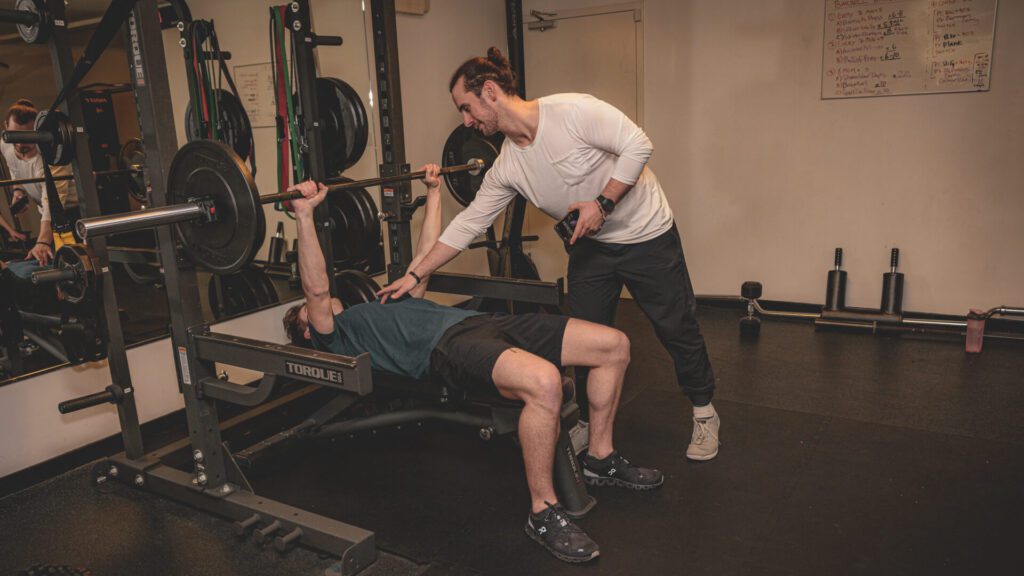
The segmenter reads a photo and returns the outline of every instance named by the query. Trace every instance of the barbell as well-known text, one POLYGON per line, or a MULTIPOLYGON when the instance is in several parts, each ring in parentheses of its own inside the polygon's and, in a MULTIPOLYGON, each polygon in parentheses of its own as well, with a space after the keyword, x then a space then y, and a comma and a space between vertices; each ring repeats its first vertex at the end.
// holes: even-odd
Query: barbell
MULTIPOLYGON (((125 169, 120 169, 97 171, 93 171, 92 175, 97 178, 106 177, 111 177, 121 175, 133 175, 141 174, 143 170, 137 169, 127 168, 125 169)), ((0 187, 16 186, 24 184, 28 184, 45 183, 46 177, 34 177, 32 178, 10 179, 0 180, 0 187)), ((75 179, 74 174, 65 174, 63 175, 56 175, 52 177, 52 181, 70 181, 75 179)))
MULTIPOLYGON (((253 260, 265 237, 265 218, 261 205, 300 198, 302 193, 295 191, 259 196, 252 174, 234 151, 222 143, 205 139, 185 144, 176 154, 169 167, 167 193, 168 205, 129 213, 80 219, 77 224, 77 232, 84 241, 94 237, 152 228, 163 225, 174 225, 177 236, 187 257, 195 263, 216 274, 227 274, 239 270, 253 260)), ((374 186, 383 186, 424 178, 425 170, 403 174, 351 181, 341 178, 326 179, 330 194, 374 186)), ((471 158, 462 164, 446 166, 440 170, 441 175, 461 173, 479 174, 489 169, 489 162, 479 158, 471 158)))

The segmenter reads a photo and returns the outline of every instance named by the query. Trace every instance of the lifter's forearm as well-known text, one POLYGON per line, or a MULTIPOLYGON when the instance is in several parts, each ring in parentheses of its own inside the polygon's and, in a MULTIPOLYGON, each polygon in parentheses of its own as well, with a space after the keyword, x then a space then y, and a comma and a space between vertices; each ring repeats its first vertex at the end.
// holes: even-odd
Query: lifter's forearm
POLYGON ((441 231, 441 199, 439 194, 436 193, 432 194, 428 194, 424 212, 424 218, 421 227, 419 238, 416 247, 416 253, 410 265, 410 269, 414 268, 432 249, 437 242, 441 231))
POLYGON ((299 244, 298 253, 298 259, 302 286, 306 299, 329 297, 330 291, 330 284, 327 272, 326 262, 320 245, 312 212, 296 214, 299 244))

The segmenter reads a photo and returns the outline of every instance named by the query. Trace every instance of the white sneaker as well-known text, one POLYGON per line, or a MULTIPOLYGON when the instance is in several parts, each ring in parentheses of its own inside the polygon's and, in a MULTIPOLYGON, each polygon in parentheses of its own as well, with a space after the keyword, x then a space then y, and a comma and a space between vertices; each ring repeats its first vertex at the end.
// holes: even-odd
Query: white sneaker
POLYGON ((718 453, 720 443, 719 439, 720 419, 716 411, 712 407, 710 416, 693 418, 694 426, 690 443, 686 452, 686 457, 691 460, 704 461, 715 458, 718 453))
POLYGON ((580 419, 577 424, 569 431, 570 437, 574 452, 577 456, 586 451, 589 446, 589 423, 580 419))

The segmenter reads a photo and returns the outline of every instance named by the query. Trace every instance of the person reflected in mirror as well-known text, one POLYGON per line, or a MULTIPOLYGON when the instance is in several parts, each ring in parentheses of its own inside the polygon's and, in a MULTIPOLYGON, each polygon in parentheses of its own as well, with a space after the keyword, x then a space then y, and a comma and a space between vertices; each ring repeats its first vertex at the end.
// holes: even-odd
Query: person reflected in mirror
MULTIPOLYGON (((34 271, 50 266, 52 260, 55 240, 49 201, 45 183, 29 183, 16 186, 12 196, 12 212, 20 213, 27 209, 26 198, 36 205, 40 215, 39 233, 23 262, 8 262, 8 268, 19 278, 28 279, 34 271)), ((44 174, 43 160, 36 144, 10 144, 0 141, 0 151, 13 179, 27 179, 42 178, 44 174)), ((33 130, 39 112, 30 100, 20 99, 8 108, 4 120, 4 130, 33 130)), ((73 180, 54 181, 65 214, 72 225, 79 217, 77 193, 73 180)), ((71 166, 51 166, 51 172, 54 176, 71 174, 71 166)))

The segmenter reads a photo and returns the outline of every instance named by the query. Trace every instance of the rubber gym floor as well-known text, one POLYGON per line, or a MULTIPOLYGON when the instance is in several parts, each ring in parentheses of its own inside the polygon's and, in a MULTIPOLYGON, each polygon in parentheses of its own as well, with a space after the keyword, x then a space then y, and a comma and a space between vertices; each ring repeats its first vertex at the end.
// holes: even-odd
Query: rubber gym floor
MULTIPOLYGON (((1024 504, 1024 350, 1018 345, 986 342, 982 355, 967 356, 960 342, 821 332, 806 324, 766 321, 756 342, 739 339, 736 309, 702 306, 699 314, 719 383, 714 403, 723 420, 721 455, 708 463, 691 463, 683 457, 691 429, 689 404, 676 386, 671 362, 638 309, 628 300, 620 308, 617 324, 631 336, 633 353, 616 428, 617 447, 634 462, 663 469, 667 482, 658 492, 634 493, 609 488, 591 489, 599 504, 581 524, 601 545, 601 558, 585 566, 558 562, 523 534, 528 498, 518 447, 507 437, 484 443, 472 429, 432 425, 301 444, 271 472, 252 477, 256 492, 375 531, 381 558, 364 575, 700 574, 867 574, 1019 574, 1024 504)), ((283 556, 234 537, 230 523, 123 485, 92 488, 87 466, 0 499, 0 575, 41 563, 89 567, 94 575, 238 575, 320 574, 334 562, 302 548, 283 556)))

